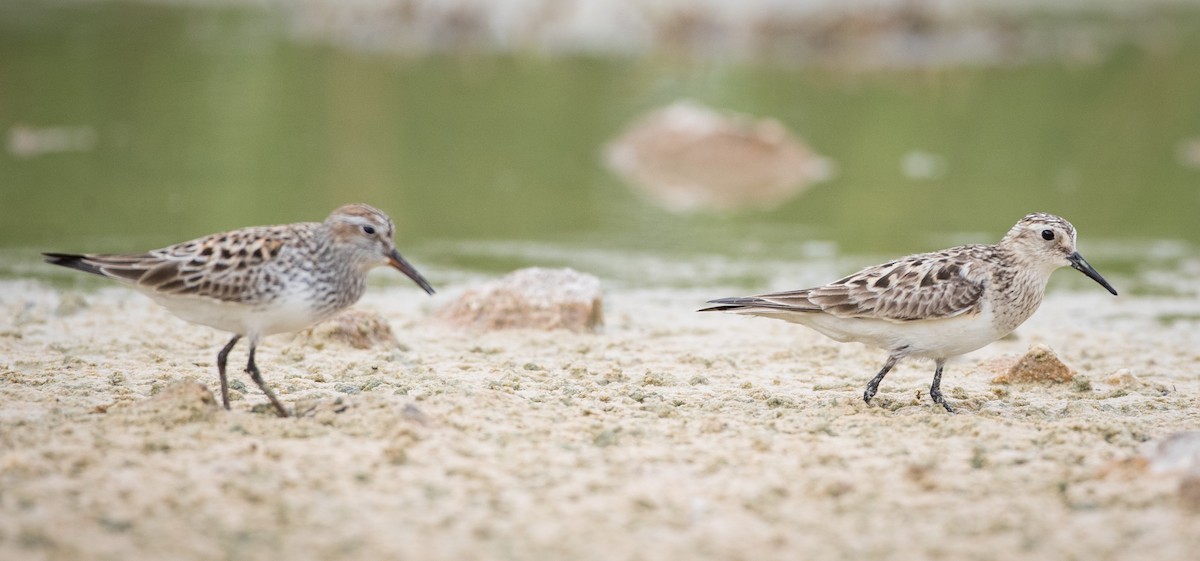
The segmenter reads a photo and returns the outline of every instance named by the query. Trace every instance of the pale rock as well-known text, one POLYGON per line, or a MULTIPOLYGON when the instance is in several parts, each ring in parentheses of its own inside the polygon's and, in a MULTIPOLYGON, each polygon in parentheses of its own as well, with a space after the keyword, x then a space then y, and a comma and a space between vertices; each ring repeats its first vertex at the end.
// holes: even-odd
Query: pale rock
POLYGON ((1137 388, 1145 384, 1128 369, 1120 369, 1105 377, 1102 381, 1104 384, 1125 389, 1137 388))
POLYGON ((487 330, 510 329, 534 329, 543 330, 566 329, 579 332, 594 331, 603 324, 602 299, 599 280, 595 277, 567 268, 561 269, 527 268, 467 290, 454 302, 442 308, 438 313, 439 317, 455 326, 487 330))
POLYGON ((382 348, 395 348, 400 346, 388 322, 379 314, 373 311, 351 308, 296 334, 293 341, 308 346, 321 347, 329 343, 348 346, 357 349, 382 348))
POLYGON ((1075 371, 1061 361, 1050 347, 1043 344, 1033 344, 1029 349, 1027 353, 1022 357, 1005 372, 994 378, 991 382, 1000 384, 1021 383, 1069 383, 1075 378, 1075 371))

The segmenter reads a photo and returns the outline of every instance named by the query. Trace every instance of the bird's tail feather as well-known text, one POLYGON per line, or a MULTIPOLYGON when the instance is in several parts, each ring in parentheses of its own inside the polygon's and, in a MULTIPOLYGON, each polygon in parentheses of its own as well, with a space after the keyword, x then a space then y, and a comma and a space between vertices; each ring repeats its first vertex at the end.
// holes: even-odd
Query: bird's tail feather
POLYGON ((806 297, 798 298, 796 294, 789 294, 787 299, 775 298, 771 295, 755 297, 735 297, 712 300, 706 303, 714 305, 697 310, 701 312, 712 311, 721 311, 741 314, 777 317, 785 317, 799 313, 812 312, 820 312, 821 308, 810 301, 806 297))
POLYGON ((46 263, 58 265, 102 276, 106 276, 102 269, 98 266, 88 261, 87 256, 79 254, 55 253, 42 253, 46 263))

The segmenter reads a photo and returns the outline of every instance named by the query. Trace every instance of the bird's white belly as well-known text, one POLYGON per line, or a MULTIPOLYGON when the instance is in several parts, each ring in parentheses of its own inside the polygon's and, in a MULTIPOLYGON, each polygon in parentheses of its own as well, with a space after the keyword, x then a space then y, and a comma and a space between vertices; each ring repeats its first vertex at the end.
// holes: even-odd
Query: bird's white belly
POLYGON ((875 319, 853 318, 840 318, 824 314, 813 314, 795 318, 796 322, 808 326, 829 337, 841 342, 853 341, 893 351, 904 349, 909 355, 933 358, 946 358, 963 354, 979 349, 1005 335, 993 322, 989 310, 981 313, 950 318, 897 322, 875 319))
POLYGON ((329 314, 320 314, 315 310, 310 297, 303 292, 291 291, 281 295, 268 304, 252 305, 222 301, 201 297, 147 293, 154 299, 178 317, 190 322, 209 326, 220 330, 252 337, 301 330, 325 318, 329 314))

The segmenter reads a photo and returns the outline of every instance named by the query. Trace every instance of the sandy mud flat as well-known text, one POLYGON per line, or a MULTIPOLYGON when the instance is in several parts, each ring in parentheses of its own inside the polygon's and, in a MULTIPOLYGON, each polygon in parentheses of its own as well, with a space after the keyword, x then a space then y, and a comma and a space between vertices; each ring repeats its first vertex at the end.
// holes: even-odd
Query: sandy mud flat
MULTIPOLYGON (((942 388, 960 412, 950 416, 928 400, 932 364, 906 361, 885 380, 872 407, 861 402, 862 387, 884 361, 882 351, 835 343, 805 329, 778 321, 693 313, 697 305, 723 291, 605 289, 606 326, 599 334, 531 331, 462 332, 436 320, 435 311, 465 287, 450 287, 434 300, 401 286, 374 287, 356 308, 379 313, 392 326, 399 344, 360 349, 310 335, 268 337, 257 362, 283 401, 305 413, 300 418, 276 419, 253 384, 237 370, 232 413, 220 410, 214 356, 228 336, 183 322, 128 289, 61 290, 33 281, 0 281, 0 559, 106 559, 662 559, 1193 559, 1200 548, 1200 498, 1189 495, 1186 473, 1155 473, 1139 457, 1145 447, 1174 433, 1200 428, 1200 305, 1192 299, 1110 296, 1097 291, 1051 294, 1039 313, 1012 337, 949 364, 942 388), (997 385, 980 362, 1007 353, 1021 354, 1034 343, 1046 344, 1079 373, 1074 383, 997 385)), ((245 347, 237 348, 230 363, 244 364, 245 347)))

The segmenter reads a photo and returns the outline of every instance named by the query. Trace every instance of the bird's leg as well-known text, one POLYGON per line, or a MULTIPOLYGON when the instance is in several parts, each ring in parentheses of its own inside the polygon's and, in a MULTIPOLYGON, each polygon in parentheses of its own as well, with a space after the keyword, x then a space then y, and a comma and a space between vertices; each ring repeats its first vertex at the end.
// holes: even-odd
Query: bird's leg
POLYGON ((289 416, 287 411, 277 398, 271 389, 265 384, 257 367, 254 359, 256 348, 256 341, 251 337, 248 365, 247 363, 246 371, 263 392, 269 399, 280 417, 285 417, 289 416))
POLYGON ((930 395, 934 402, 943 406, 947 412, 954 413, 954 409, 945 401, 941 392, 940 387, 941 377, 945 361, 943 358, 936 361, 936 369, 930 391, 930 395))
POLYGON ((220 382, 221 394, 223 405, 226 410, 230 410, 228 394, 228 382, 226 374, 226 370, 227 358, 229 353, 240 339, 242 335, 235 335, 219 353, 217 359, 217 363, 220 382))
POLYGON ((869 404, 872 398, 877 392, 879 385, 887 374, 897 363, 905 355, 901 354, 891 354, 888 358, 885 364, 877 374, 868 384, 863 396, 864 401, 869 404))

